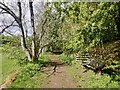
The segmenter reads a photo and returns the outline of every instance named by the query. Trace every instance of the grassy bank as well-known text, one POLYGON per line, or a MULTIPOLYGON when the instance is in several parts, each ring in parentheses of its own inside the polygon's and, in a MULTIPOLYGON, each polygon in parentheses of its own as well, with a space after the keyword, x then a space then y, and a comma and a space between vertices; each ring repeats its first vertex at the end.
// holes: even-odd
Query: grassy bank
MULTIPOLYGON (((38 63, 34 64, 30 63, 26 63, 26 61, 24 57, 24 54, 21 49, 21 51, 18 49, 20 49, 19 47, 15 47, 8 44, 9 45, 5 44, 7 45, 1 45, 0 50, 1 48, 1 60, 0 58, 1 65, 0 63, 1 71, 0 75, 2 78, 1 77, 1 82, 0 84, 3 84, 6 80, 7 76, 8 78, 10 74, 14 72, 19 72, 16 77, 15 81, 11 82, 11 84, 7 86, 10 88, 37 88, 38 86, 38 89, 41 85, 44 79, 45 75, 46 74, 44 74, 38 70, 40 67, 40 63, 36 64, 38 63)), ((46 55, 42 55, 40 59, 42 60, 46 58, 47 57, 46 55)))
POLYGON ((8 75, 14 71, 18 71, 20 68, 17 64, 17 60, 15 59, 11 60, 6 57, 5 54, 2 54, 2 60, 1 58, 2 62, 1 60, 2 64, 2 83, 3 83, 5 79, 6 79, 8 75))
MULTIPOLYGON (((85 68, 81 66, 79 62, 76 63, 77 62, 73 62, 75 63, 68 67, 68 70, 67 70, 70 76, 78 85, 78 87, 83 88, 120 88, 120 82, 114 79, 107 74, 101 75, 97 75, 92 71, 90 70, 86 72, 85 70, 87 70, 85 68)), ((116 79, 120 77, 118 76, 115 77, 116 79)))

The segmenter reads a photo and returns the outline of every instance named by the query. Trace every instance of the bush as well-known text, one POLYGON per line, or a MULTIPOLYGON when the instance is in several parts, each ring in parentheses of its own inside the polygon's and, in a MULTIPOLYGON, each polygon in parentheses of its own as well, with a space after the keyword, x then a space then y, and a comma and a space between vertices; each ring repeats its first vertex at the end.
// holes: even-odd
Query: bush
POLYGON ((47 54, 48 53, 42 53, 40 57, 39 58, 39 63, 48 62, 52 61, 51 60, 47 54))
POLYGON ((27 57, 23 58, 18 58, 18 65, 22 66, 20 67, 27 65, 29 63, 27 57))
POLYGON ((40 68, 40 65, 39 64, 29 63, 26 65, 25 66, 22 71, 22 75, 30 76, 31 77, 35 75, 37 71, 38 72, 40 68))
POLYGON ((60 60, 65 63, 69 65, 71 65, 73 60, 73 59, 63 54, 59 57, 59 61, 60 60))
POLYGON ((17 81, 26 81, 33 77, 37 74, 40 69, 40 65, 36 63, 32 63, 28 62, 26 66, 25 64, 25 66, 21 68, 21 71, 18 77, 17 76, 17 81))
POLYGON ((21 47, 11 46, 13 45, 7 44, 3 44, 5 45, 1 45, 2 49, 2 51, 1 49, 2 53, 6 53, 8 58, 11 59, 20 59, 25 57, 23 50, 21 50, 21 47))
POLYGON ((14 37, 8 36, 0 35, 1 41, 0 39, 1 42, 0 43, 3 44, 10 44, 12 46, 20 46, 20 44, 19 37, 17 36, 12 36, 14 37))

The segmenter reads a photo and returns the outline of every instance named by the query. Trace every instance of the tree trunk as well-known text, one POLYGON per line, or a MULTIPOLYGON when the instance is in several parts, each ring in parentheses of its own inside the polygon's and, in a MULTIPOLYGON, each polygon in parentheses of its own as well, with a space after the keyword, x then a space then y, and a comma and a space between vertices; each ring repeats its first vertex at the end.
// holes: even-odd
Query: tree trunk
POLYGON ((37 52, 36 39, 35 41, 36 37, 36 34, 34 22, 34 16, 33 7, 32 3, 34 3, 30 0, 29 1, 29 7, 31 16, 31 20, 32 30, 32 59, 33 61, 37 61, 38 59, 37 54, 36 50, 37 52))
POLYGON ((24 46, 24 42, 23 44, 24 40, 22 35, 21 38, 21 45, 23 49, 24 50, 27 57, 29 61, 32 61, 32 56, 29 49, 26 49, 24 46))
POLYGON ((21 40, 21 45, 26 54, 27 57, 29 61, 32 61, 32 57, 31 53, 26 44, 25 34, 24 31, 22 23, 22 11, 21 4, 20 0, 18 0, 19 14, 19 21, 18 25, 19 23, 19 28, 20 28, 22 33, 21 40))

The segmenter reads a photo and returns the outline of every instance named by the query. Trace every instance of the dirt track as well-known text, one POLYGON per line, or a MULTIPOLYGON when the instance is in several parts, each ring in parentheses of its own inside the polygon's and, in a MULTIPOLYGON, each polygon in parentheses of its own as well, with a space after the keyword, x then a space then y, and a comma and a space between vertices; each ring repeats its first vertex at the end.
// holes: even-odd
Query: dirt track
POLYGON ((70 78, 67 72, 67 65, 64 64, 58 60, 59 55, 49 55, 49 56, 53 63, 54 63, 56 64, 50 67, 45 68, 44 71, 48 76, 46 79, 45 83, 42 85, 42 88, 77 88, 77 86, 75 82, 70 78))

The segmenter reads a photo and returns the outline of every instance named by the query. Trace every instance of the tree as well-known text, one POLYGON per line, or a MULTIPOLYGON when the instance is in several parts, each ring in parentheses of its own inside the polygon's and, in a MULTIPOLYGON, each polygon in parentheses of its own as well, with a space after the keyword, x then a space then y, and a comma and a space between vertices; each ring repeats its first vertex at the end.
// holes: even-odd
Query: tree
MULTIPOLYGON (((59 17, 60 22, 62 22, 61 26, 63 27, 59 28, 60 33, 59 33, 62 38, 64 46, 63 44, 63 46, 64 52, 69 53, 76 53, 83 50, 87 51, 93 47, 97 46, 98 45, 102 46, 104 44, 102 43, 110 42, 115 40, 117 35, 119 36, 119 2, 98 2, 94 3, 77 2, 73 2, 63 3, 56 2, 54 5, 55 13, 56 17, 59 17)), ((55 21, 54 19, 53 21, 55 21)))
POLYGON ((13 24, 15 21, 18 25, 21 31, 21 45, 26 54, 26 55, 28 59, 28 60, 33 62, 38 60, 39 55, 41 54, 43 49, 46 45, 45 43, 45 45, 40 43, 42 41, 44 34, 45 36, 46 31, 45 27, 44 27, 47 21, 47 16, 42 19, 41 26, 42 26, 40 34, 36 34, 37 32, 35 27, 35 23, 34 19, 35 21, 34 14, 33 5, 33 1, 31 0, 29 0, 29 5, 30 15, 32 31, 32 38, 31 36, 32 40, 32 44, 30 48, 27 44, 27 40, 25 39, 27 39, 25 35, 25 29, 23 23, 23 17, 22 19, 23 13, 22 2, 19 0, 17 2, 18 10, 19 8, 18 13, 18 17, 17 14, 16 12, 15 12, 11 9, 6 4, 2 2, 0 2, 0 5, 1 13, 4 13, 9 14, 13 19, 14 17, 14 22, 13 22, 8 26, 5 27, 1 32, 1 33, 5 31, 5 29, 6 29, 13 25, 13 24))
POLYGON ((117 4, 116 2, 115 8, 116 8, 115 21, 117 26, 118 32, 118 39, 120 39, 120 2, 118 2, 117 4))

